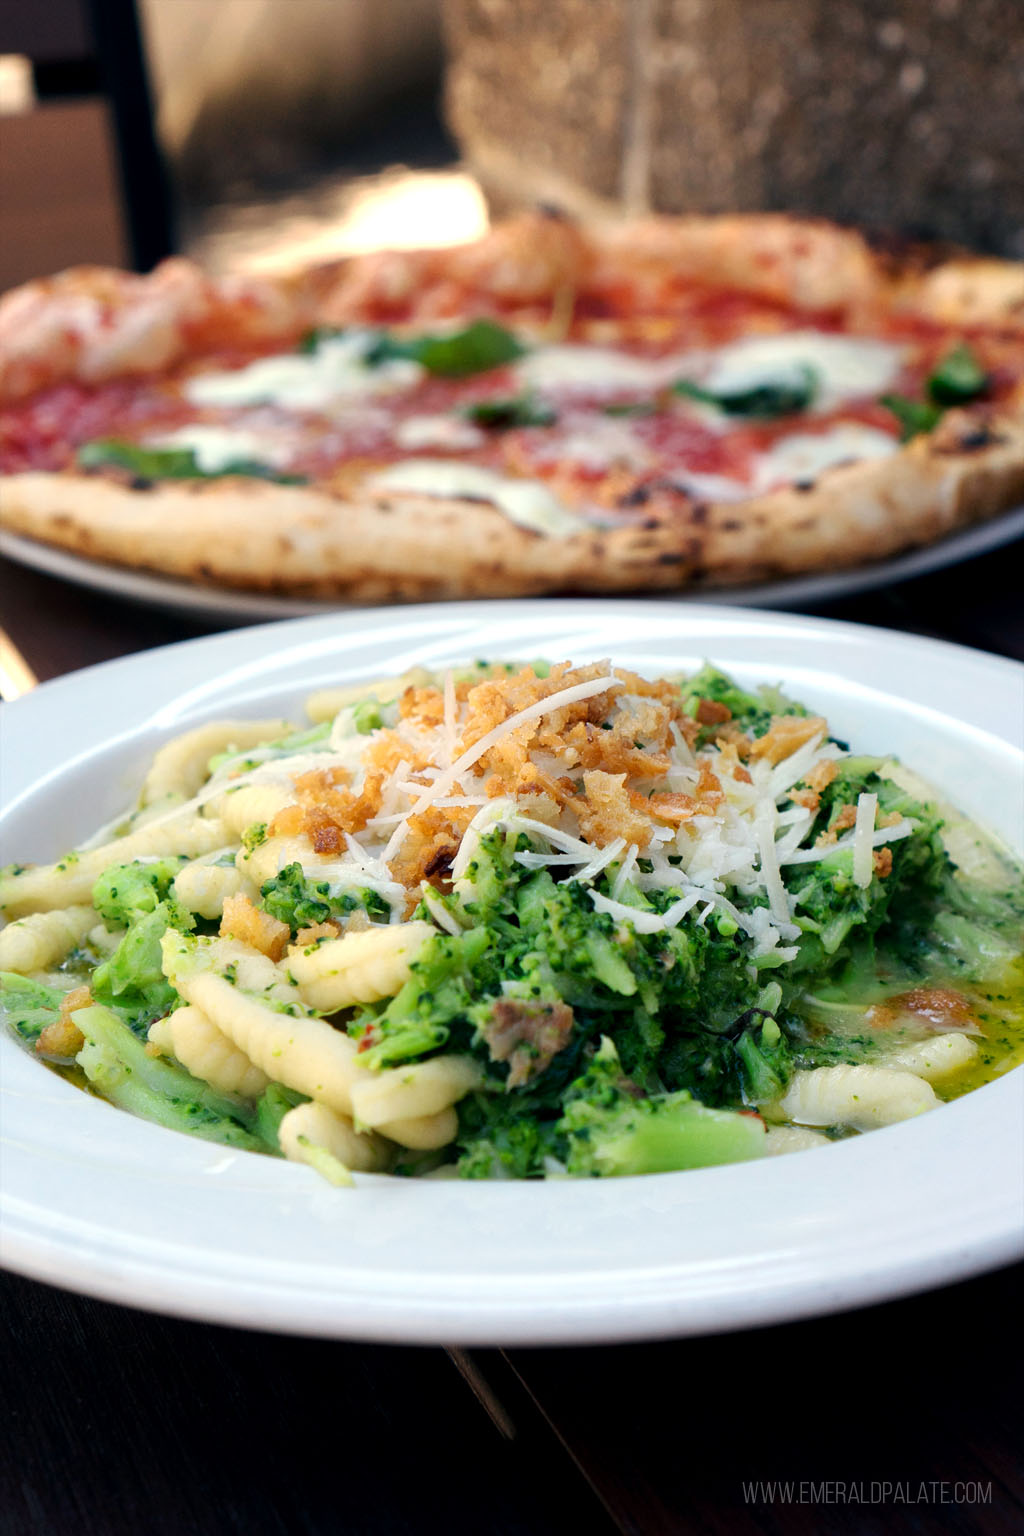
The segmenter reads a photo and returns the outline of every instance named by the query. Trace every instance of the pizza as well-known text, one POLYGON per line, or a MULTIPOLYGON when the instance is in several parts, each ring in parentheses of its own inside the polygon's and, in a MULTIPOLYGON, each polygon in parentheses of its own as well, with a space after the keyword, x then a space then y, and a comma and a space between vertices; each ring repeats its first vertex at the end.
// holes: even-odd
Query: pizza
POLYGON ((645 220, 595 230, 540 213, 509 220, 469 246, 364 255, 275 279, 212 276, 176 257, 143 276, 83 267, 15 289, 0 302, 0 460, 6 528, 87 556, 220 586, 356 601, 653 590, 750 582, 862 563, 930 542, 1024 501, 1024 264, 919 249, 877 251, 858 232, 781 215, 645 220))

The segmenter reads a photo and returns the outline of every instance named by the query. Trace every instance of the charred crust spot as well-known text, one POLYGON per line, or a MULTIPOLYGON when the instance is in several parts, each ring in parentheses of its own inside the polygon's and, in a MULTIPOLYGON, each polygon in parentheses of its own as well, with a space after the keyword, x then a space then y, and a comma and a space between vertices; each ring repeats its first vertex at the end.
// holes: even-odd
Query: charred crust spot
POLYGON ((932 452, 941 455, 976 452, 1006 441, 987 420, 976 420, 969 423, 950 421, 941 424, 931 438, 932 452))
POLYGON ((998 443, 1003 440, 986 423, 962 433, 959 437, 957 447, 962 451, 975 451, 998 443))
POLYGON ((650 483, 640 483, 618 497, 617 505, 621 507, 632 507, 645 505, 650 499, 654 489, 650 483))

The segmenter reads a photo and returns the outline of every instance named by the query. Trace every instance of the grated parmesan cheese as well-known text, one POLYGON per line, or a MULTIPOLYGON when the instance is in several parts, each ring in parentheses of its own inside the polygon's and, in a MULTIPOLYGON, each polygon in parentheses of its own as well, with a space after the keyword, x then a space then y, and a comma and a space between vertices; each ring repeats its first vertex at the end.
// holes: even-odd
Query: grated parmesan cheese
POLYGON ((858 798, 855 823, 853 831, 853 878, 856 885, 864 889, 870 885, 872 877, 872 855, 873 847, 872 836, 874 831, 877 806, 877 794, 862 792, 858 798))

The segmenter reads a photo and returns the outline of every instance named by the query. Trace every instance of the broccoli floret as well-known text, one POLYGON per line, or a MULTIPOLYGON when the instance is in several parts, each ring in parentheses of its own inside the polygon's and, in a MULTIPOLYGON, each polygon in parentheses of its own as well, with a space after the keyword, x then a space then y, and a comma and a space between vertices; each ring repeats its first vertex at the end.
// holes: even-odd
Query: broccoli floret
POLYGON ((449 1043, 454 1025, 461 1025, 457 1044, 468 1044, 470 1030, 469 1019, 476 988, 487 985, 485 955, 489 942, 488 930, 481 927, 457 936, 438 933, 426 943, 411 966, 411 976, 381 1012, 367 1010, 348 1027, 363 1042, 363 1062, 371 1068, 390 1066, 423 1056, 449 1043))
POLYGON ((768 730, 774 715, 791 715, 806 716, 808 712, 805 707, 788 698, 777 688, 764 686, 755 694, 743 689, 727 675, 708 663, 682 685, 683 709, 695 718, 701 700, 722 704, 730 710, 732 718, 741 729, 760 736, 768 730))
POLYGON ((645 1098, 633 1096, 611 1039, 605 1038, 583 1076, 571 1085, 558 1131, 567 1139, 567 1172, 578 1175, 615 1176, 671 1171, 751 1159, 764 1154, 764 1126, 760 1118, 749 1113, 708 1108, 686 1092, 660 1094, 645 1098))
POLYGON ((937 810, 914 799, 894 782, 879 775, 880 759, 862 757, 845 760, 836 779, 824 790, 810 837, 830 828, 841 806, 855 804, 863 791, 877 794, 880 816, 895 813, 918 823, 914 833, 889 844, 893 864, 888 874, 861 888, 854 883, 852 849, 842 847, 809 867, 800 885, 790 881, 795 903, 795 921, 802 931, 798 955, 788 969, 789 976, 814 972, 818 981, 838 972, 850 962, 858 945, 883 942, 892 949, 912 949, 928 929, 930 916, 947 885, 952 868, 940 836, 942 822, 937 810))
POLYGON ((264 883, 261 889, 264 908, 270 915, 288 924, 294 934, 301 929, 344 917, 357 910, 364 910, 372 919, 386 921, 390 915, 390 906, 376 891, 348 891, 332 894, 329 883, 305 878, 301 864, 296 862, 286 866, 276 877, 264 883))
POLYGON ((357 733, 365 735, 382 728, 384 724, 381 712, 380 702, 375 698, 358 701, 352 708, 352 719, 357 733))
POLYGON ((111 866, 104 871, 93 887, 93 904, 108 925, 128 927, 144 914, 152 913, 158 904, 167 900, 170 885, 187 860, 177 857, 168 857, 145 862, 139 861, 111 866))
POLYGON ((776 1020, 770 1016, 761 1016, 761 1023, 757 1024, 757 1010, 750 1010, 746 1017, 751 1019, 751 1025, 744 1029, 735 1042, 735 1051, 740 1067, 743 1097, 746 1102, 753 1105, 769 1103, 781 1097, 793 1071, 792 1055, 788 1041, 776 1020))
POLYGON ((94 999, 115 1009, 127 1018, 137 1033, 144 1034, 150 1023, 167 1012, 177 1001, 177 993, 165 976, 162 968, 161 939, 169 928, 189 930, 195 926, 192 916, 161 902, 131 925, 113 953, 94 972, 90 988, 94 999))
POLYGON ((54 988, 10 972, 1 972, 0 977, 0 1018, 23 1039, 29 1042, 35 1042, 44 1028, 57 1020, 64 993, 54 988))

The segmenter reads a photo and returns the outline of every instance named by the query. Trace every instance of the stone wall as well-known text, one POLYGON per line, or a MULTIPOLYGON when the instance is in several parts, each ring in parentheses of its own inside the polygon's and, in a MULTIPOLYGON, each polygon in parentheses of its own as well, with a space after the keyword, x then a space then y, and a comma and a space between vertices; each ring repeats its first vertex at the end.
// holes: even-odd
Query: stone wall
POLYGON ((949 239, 1024 257, 1024 0, 446 0, 448 117, 470 163, 498 208, 547 201, 578 212, 792 209, 916 236, 949 239))

